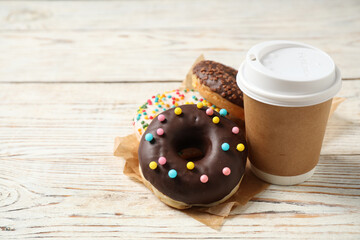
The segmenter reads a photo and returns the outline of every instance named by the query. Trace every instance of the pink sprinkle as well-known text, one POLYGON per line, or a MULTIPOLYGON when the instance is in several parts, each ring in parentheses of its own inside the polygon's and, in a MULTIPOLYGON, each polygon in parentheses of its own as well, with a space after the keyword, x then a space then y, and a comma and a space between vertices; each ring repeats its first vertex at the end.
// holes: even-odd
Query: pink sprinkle
POLYGON ((161 165, 165 165, 167 160, 166 159, 165 157, 160 157, 158 160, 159 164, 161 165))
POLYGON ((224 169, 223 167, 222 173, 226 176, 230 175, 231 171, 230 168, 226 167, 224 169))
POLYGON ((203 100, 203 98, 200 98, 199 101, 202 102, 203 100))
POLYGON ((134 120, 132 123, 133 127, 135 124, 134 120))
POLYGON ((213 109, 212 108, 208 108, 206 111, 206 114, 210 116, 214 115, 213 114, 213 109))
POLYGON ((239 133, 239 128, 237 127, 233 127, 232 129, 232 133, 237 134, 239 133))
POLYGON ((164 130, 162 128, 158 128, 157 131, 157 135, 159 135, 160 136, 164 134, 164 130))
POLYGON ((161 115, 158 115, 158 119, 161 123, 162 122, 165 120, 165 116, 163 114, 159 114, 161 115))
POLYGON ((155 98, 155 96, 152 96, 152 98, 155 98))
POLYGON ((149 119, 153 119, 153 116, 150 116, 149 119))
POLYGON ((174 101, 173 99, 172 104, 175 104, 175 100, 174 101))
POLYGON ((141 111, 143 112, 147 111, 145 110, 145 109, 141 111))
POLYGON ((150 105, 152 105, 152 101, 149 99, 148 98, 147 103, 150 105))
POLYGON ((208 181, 208 176, 207 175, 203 175, 200 177, 200 181, 203 183, 207 183, 208 181))

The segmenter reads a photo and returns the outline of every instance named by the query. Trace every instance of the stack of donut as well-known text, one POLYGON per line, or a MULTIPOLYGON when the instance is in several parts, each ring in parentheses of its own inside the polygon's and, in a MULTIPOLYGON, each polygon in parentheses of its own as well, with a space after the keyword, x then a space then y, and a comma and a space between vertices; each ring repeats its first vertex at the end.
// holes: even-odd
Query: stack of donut
POLYGON ((247 147, 244 134, 236 124, 228 118, 230 116, 243 119, 243 111, 242 94, 235 82, 237 71, 231 68, 212 61, 203 61, 194 66, 192 80, 196 90, 174 90, 152 96, 138 110, 134 118, 134 130, 140 143, 138 152, 140 172, 146 186, 151 189, 159 199, 170 206, 180 209, 184 209, 194 206, 211 206, 221 203, 233 195, 238 189, 245 170, 247 155, 247 147))

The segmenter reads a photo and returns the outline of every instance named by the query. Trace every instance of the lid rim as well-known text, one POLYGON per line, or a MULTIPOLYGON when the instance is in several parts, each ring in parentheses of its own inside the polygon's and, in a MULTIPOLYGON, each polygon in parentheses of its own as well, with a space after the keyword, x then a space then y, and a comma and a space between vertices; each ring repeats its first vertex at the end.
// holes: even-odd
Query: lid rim
POLYGON ((244 61, 241 65, 237 75, 237 83, 239 87, 243 92, 243 93, 256 100, 264 103, 277 106, 292 107, 298 107, 315 105, 320 103, 325 102, 332 98, 340 91, 342 84, 340 71, 336 65, 336 73, 336 78, 331 86, 323 91, 311 94, 293 95, 286 95, 272 94, 266 93, 258 89, 254 91, 254 88, 249 87, 246 80, 242 74, 244 66, 247 63, 244 61))

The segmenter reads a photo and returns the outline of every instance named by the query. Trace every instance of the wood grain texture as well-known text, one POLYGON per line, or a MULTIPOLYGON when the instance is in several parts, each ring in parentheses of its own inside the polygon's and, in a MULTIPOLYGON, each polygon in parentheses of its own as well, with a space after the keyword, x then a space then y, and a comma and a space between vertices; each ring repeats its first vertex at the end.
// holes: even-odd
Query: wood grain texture
POLYGON ((355 0, 283 1, 228 1, 202 0, 196 1, 125 0, 121 1, 0 1, 0 239, 241 239, 360 239, 360 69, 358 65, 360 53, 360 2, 355 0), (196 57, 204 52, 206 58, 216 60, 237 68, 249 47, 258 42, 275 39, 286 39, 300 41, 317 46, 330 54, 340 68, 345 79, 342 90, 338 95, 347 98, 331 118, 327 128, 319 164, 313 177, 302 184, 290 187, 272 185, 244 206, 234 210, 219 232, 207 227, 181 212, 170 208, 161 203, 145 187, 122 174, 124 161, 112 155, 114 137, 132 133, 131 120, 135 110, 149 95, 178 87, 196 57))
POLYGON ((0 68, 0 82, 115 82, 161 80, 159 81, 181 80, 196 57, 203 53, 207 58, 219 61, 237 68, 242 61, 246 52, 252 45, 265 40, 284 39, 300 41, 322 48, 332 56, 340 68, 345 79, 352 79, 360 76, 358 61, 360 53, 360 5, 359 1, 340 0, 334 1, 263 1, 186 1, 168 2, 152 0, 148 1, 92 1, 88 2, 78 1, 73 2, 65 1, 0 1, 0 65, 5 67, 0 68))
POLYGON ((360 80, 344 82, 343 88, 339 95, 347 98, 329 122, 321 158, 315 174, 309 181, 295 187, 271 186, 244 206, 236 209, 231 217, 227 219, 220 232, 210 229, 179 211, 171 209, 160 202, 142 185, 131 180, 122 174, 123 160, 112 156, 113 140, 115 136, 131 133, 131 118, 137 106, 143 103, 150 93, 159 92, 177 87, 179 83, 75 84, 1 84, 0 102, 0 226, 9 229, 0 231, 0 236, 6 239, 33 239, 37 238, 54 239, 93 239, 97 238, 112 239, 118 237, 129 239, 151 239, 188 238, 207 239, 211 238, 236 239, 243 237, 247 239, 266 238, 280 237, 288 239, 296 238, 301 239, 307 238, 326 239, 330 236, 337 238, 356 239, 360 234, 360 151, 358 144, 360 133, 360 115, 353 112, 359 104, 360 80))

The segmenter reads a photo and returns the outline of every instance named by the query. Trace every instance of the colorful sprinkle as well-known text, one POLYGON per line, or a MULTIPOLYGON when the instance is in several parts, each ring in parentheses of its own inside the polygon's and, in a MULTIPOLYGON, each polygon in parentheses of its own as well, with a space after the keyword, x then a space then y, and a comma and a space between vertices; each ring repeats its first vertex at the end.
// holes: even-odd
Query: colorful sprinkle
POLYGON ((149 165, 150 169, 155 170, 157 167, 157 163, 154 161, 150 162, 149 165))
POLYGON ((227 110, 225 109, 221 109, 219 112, 221 116, 225 117, 227 114, 227 110))
POLYGON ((203 107, 203 103, 199 102, 197 104, 197 108, 200 109, 203 107))
POLYGON ((209 116, 212 116, 213 114, 213 109, 209 108, 206 110, 206 114, 209 116))
POLYGON ((161 123, 162 122, 165 120, 165 116, 163 114, 159 114, 161 115, 158 115, 158 119, 161 123))
POLYGON ((182 113, 182 109, 180 107, 176 107, 174 111, 176 115, 180 115, 182 113))
POLYGON ((236 149, 241 152, 244 151, 245 147, 244 144, 241 143, 237 145, 236 149))
POLYGON ((173 169, 171 169, 170 171, 169 169, 168 176, 171 178, 175 178, 177 175, 177 171, 173 169))
POLYGON ((214 124, 218 124, 220 122, 220 118, 216 116, 212 119, 212 121, 214 124))
POLYGON ((204 174, 205 175, 201 175, 200 180, 202 183, 207 183, 208 181, 208 176, 204 174))
POLYGON ((238 134, 239 132, 239 128, 235 126, 235 127, 232 128, 232 133, 234 134, 238 134))
POLYGON ((193 162, 189 161, 186 166, 187 168, 187 169, 191 170, 194 169, 195 166, 193 162))
POLYGON ((164 134, 164 130, 162 128, 158 128, 156 132, 157 132, 157 135, 162 136, 164 134))
POLYGON ((230 175, 231 171, 230 168, 226 167, 224 167, 222 171, 222 173, 226 176, 230 175))
POLYGON ((145 136, 145 140, 150 142, 151 141, 153 140, 153 135, 151 133, 147 133, 145 136))
POLYGON ((165 165, 167 161, 165 157, 160 157, 158 160, 159 164, 161 165, 165 165))
POLYGON ((230 149, 230 145, 227 143, 223 143, 221 146, 222 150, 224 151, 228 151, 230 149))
POLYGON ((152 101, 149 99, 148 98, 147 103, 150 105, 152 105, 152 101))

